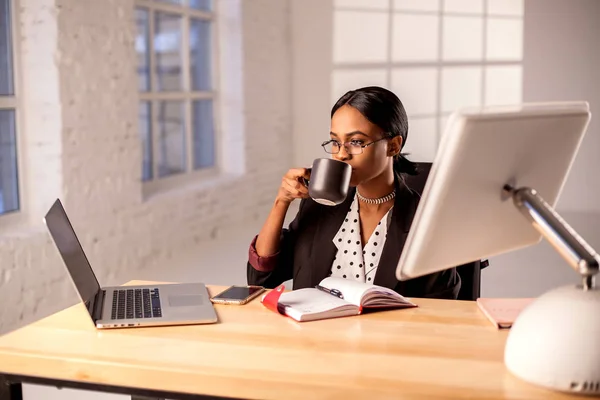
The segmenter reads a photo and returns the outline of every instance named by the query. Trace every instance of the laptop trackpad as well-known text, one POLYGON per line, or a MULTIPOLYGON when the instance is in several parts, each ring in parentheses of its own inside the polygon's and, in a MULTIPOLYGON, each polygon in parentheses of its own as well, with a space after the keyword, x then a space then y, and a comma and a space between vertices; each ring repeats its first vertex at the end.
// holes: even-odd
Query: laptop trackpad
POLYGON ((203 304, 203 295, 196 295, 190 294, 192 295, 173 295, 169 296, 169 306, 173 307, 198 306, 203 304))

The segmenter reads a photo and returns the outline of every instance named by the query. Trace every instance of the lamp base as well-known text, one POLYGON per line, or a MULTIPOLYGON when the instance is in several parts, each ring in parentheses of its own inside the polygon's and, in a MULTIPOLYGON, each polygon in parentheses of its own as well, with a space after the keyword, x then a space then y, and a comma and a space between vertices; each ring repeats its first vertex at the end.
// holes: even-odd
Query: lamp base
POLYGON ((542 295, 522 311, 512 326, 507 339, 504 357, 506 367, 512 374, 525 381, 555 390, 579 394, 600 395, 600 291, 597 287, 585 291, 581 285, 570 285, 554 289, 542 295))

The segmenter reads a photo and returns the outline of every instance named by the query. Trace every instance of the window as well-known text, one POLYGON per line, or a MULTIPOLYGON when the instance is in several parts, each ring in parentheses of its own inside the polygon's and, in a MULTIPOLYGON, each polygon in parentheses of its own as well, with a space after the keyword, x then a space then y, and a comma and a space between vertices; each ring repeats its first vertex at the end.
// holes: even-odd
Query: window
POLYGON ((348 90, 367 85, 377 85, 388 88, 398 95, 406 108, 409 120, 409 134, 405 150, 413 161, 433 161, 448 117, 456 109, 462 107, 520 103, 522 98, 523 0, 334 0, 332 94, 334 102, 348 90))
POLYGON ((13 52, 13 30, 12 7, 11 0, 0 0, 0 215, 11 213, 20 210, 19 180, 17 152, 17 116, 18 110, 14 74, 15 70, 13 52))
POLYGON ((213 0, 136 0, 135 20, 138 87, 140 91, 139 124, 143 155, 141 175, 143 181, 164 188, 163 183, 179 183, 192 176, 205 176, 218 172, 217 144, 215 140, 215 68, 215 35, 213 0))

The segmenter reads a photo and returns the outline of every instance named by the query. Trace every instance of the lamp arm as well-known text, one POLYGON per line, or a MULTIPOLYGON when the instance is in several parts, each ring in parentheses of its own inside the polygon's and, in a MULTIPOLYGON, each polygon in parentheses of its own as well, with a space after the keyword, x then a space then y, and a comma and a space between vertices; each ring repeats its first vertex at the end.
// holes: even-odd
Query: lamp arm
POLYGON ((514 204, 525 217, 532 223, 533 227, 543 235, 560 255, 565 259, 570 266, 582 275, 584 289, 592 289, 594 275, 598 273, 600 258, 595 250, 539 195, 535 189, 524 187, 517 189, 507 185, 503 189, 511 193, 514 204))

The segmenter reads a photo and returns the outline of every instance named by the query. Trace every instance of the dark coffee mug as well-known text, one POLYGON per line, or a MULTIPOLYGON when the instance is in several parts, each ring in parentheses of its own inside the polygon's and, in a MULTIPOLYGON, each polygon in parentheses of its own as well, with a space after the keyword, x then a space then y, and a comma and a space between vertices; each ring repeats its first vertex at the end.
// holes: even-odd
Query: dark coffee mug
POLYGON ((345 200, 349 189, 352 169, 349 164, 329 158, 320 158, 314 160, 311 170, 311 176, 308 184, 309 196, 315 201, 321 204, 332 206, 340 204, 345 200))

